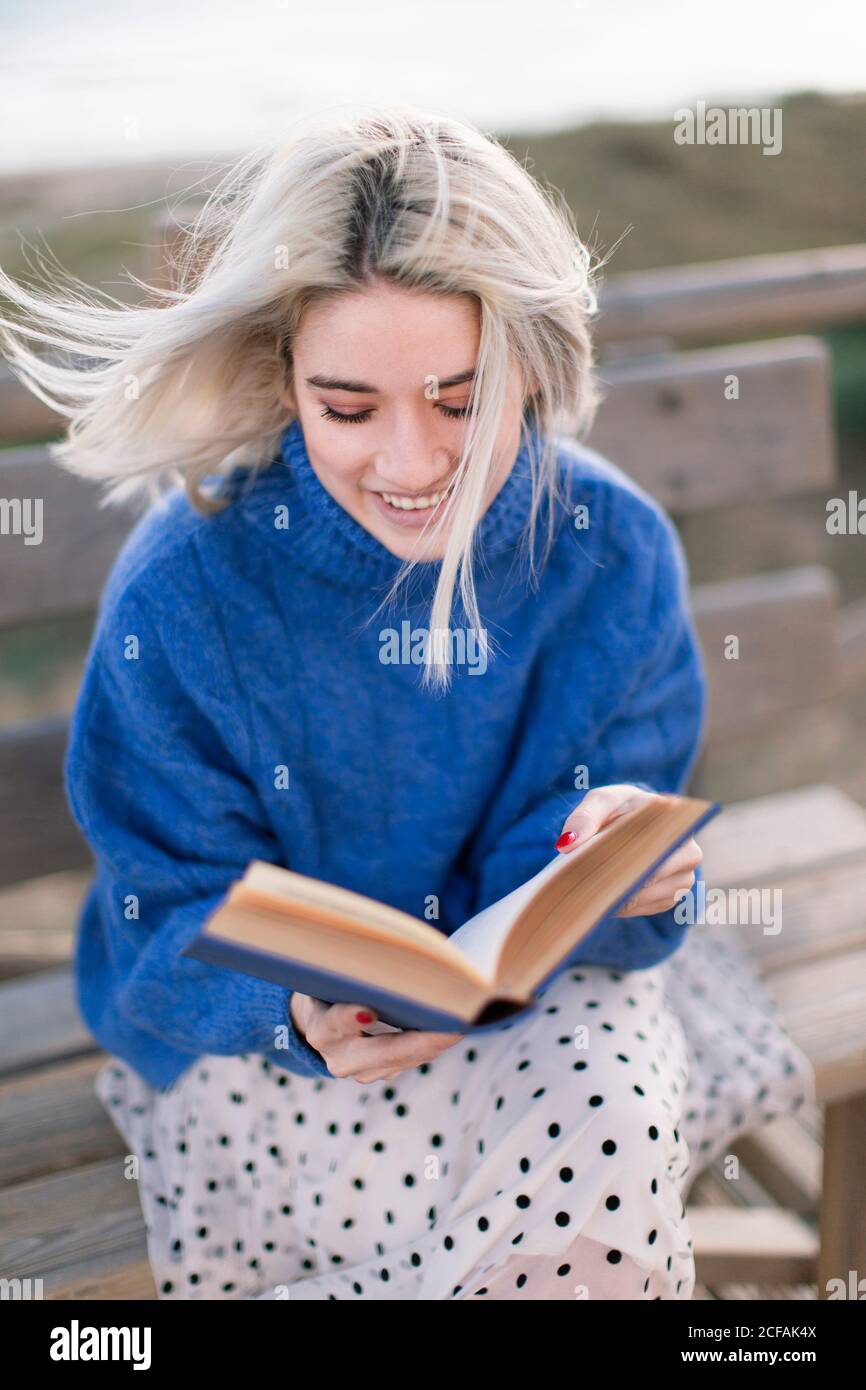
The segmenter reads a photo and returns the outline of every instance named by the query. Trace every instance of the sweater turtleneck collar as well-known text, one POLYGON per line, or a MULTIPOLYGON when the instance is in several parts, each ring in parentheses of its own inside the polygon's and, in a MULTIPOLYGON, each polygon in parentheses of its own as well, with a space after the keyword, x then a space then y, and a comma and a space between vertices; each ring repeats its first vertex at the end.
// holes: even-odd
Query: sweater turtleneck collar
MULTIPOLYGON (((336 580, 356 586, 362 578, 371 583, 391 582, 404 563, 342 507, 323 486, 310 461, 301 425, 297 418, 288 425, 280 438, 277 455, 264 474, 283 495, 287 482, 291 493, 290 523, 306 563, 336 580)), ((523 440, 510 473, 477 527, 477 557, 489 557, 515 547, 528 521, 532 490, 529 445, 525 436, 528 431, 537 446, 538 438, 526 420, 523 440)), ((435 582, 441 567, 441 560, 421 562, 415 567, 416 580, 423 575, 435 582)), ((268 504, 273 500, 269 489, 268 504)))

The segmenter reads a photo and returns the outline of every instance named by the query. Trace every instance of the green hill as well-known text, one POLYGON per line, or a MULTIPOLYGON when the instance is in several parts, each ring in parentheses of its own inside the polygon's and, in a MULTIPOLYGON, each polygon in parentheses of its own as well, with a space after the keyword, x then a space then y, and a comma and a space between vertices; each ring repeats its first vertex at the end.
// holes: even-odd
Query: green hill
POLYGON ((677 145, 673 139, 674 120, 650 123, 602 122, 548 135, 504 135, 508 147, 538 177, 561 190, 577 215, 580 234, 607 251, 631 227, 609 264, 610 272, 860 242, 866 234, 866 200, 864 196, 864 139, 866 132, 866 93, 838 98, 813 92, 768 99, 768 105, 782 109, 782 147, 778 155, 764 155, 759 145, 677 145))

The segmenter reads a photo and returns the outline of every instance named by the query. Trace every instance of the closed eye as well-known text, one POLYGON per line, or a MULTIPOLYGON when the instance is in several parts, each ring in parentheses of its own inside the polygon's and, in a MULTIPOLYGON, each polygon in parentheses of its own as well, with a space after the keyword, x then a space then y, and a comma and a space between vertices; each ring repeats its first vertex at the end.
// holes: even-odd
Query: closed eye
POLYGON ((355 422, 359 423, 368 419, 373 411, 368 410, 351 414, 342 414, 325 405, 321 413, 323 418, 339 422, 346 423, 355 422))
MULTIPOLYGON (((321 416, 326 419, 342 423, 362 423, 368 420, 373 412, 373 407, 362 411, 348 414, 339 413, 326 404, 321 412, 321 416)), ((469 413, 469 406, 458 408, 449 406, 442 402, 436 402, 436 408, 448 418, 463 418, 469 413)))

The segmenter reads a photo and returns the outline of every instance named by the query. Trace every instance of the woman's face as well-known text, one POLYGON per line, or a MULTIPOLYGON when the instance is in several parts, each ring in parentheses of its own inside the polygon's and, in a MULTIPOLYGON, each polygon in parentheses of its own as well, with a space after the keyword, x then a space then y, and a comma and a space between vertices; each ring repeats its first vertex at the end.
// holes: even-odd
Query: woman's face
MULTIPOLYGON (((402 559, 435 560, 444 554, 446 534, 436 543, 418 533, 437 518, 444 494, 454 480, 463 439, 480 336, 478 306, 470 296, 441 296, 378 282, 372 287, 314 304, 303 317, 294 345, 294 390, 285 399, 297 412, 311 464, 328 493, 392 553, 402 559)), ((508 476, 519 449, 523 398, 523 375, 512 358, 507 404, 495 449, 495 469, 484 505, 485 512, 508 476)))

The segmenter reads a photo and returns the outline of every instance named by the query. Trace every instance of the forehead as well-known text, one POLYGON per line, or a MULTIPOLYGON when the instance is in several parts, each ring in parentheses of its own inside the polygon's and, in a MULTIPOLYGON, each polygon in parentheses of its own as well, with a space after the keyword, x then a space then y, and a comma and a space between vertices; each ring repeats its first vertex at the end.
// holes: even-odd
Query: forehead
POLYGON ((356 374, 364 364, 367 376, 375 369, 379 376, 396 381, 431 372, 443 377, 473 368, 480 338, 478 306, 470 295, 443 295, 379 284, 360 291, 345 294, 313 304, 304 316, 297 336, 296 351, 305 358, 305 366, 316 372, 351 368, 356 374))

